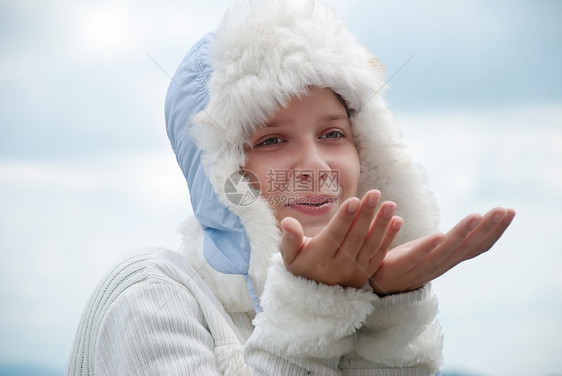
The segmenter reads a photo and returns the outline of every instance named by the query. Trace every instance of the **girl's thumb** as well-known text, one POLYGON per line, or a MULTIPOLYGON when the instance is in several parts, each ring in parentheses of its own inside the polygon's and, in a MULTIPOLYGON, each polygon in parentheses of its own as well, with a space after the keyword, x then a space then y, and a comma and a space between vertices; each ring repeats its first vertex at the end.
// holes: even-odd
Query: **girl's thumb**
POLYGON ((286 217, 280 223, 283 233, 281 239, 279 249, 286 266, 292 264, 301 248, 303 237, 303 230, 301 224, 294 218, 290 217, 286 217))

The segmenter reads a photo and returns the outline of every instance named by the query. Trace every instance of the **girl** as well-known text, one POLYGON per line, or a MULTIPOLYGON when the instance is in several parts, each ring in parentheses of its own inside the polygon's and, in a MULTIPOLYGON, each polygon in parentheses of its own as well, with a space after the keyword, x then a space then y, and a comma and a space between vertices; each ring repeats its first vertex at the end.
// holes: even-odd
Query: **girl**
POLYGON ((104 280, 92 297, 82 319, 66 374, 72 375, 434 375, 442 362, 442 337, 435 317, 438 305, 428 283, 461 262, 488 250, 513 220, 514 210, 497 208, 483 216, 470 214, 446 235, 437 232, 436 208, 419 169, 405 154, 399 132, 379 91, 384 82, 384 69, 377 59, 362 47, 331 10, 313 1, 264 0, 238 3, 227 12, 219 28, 199 41, 185 57, 173 78, 166 99, 166 125, 171 144, 189 187, 194 216, 183 227, 183 253, 155 249, 121 262, 104 280))

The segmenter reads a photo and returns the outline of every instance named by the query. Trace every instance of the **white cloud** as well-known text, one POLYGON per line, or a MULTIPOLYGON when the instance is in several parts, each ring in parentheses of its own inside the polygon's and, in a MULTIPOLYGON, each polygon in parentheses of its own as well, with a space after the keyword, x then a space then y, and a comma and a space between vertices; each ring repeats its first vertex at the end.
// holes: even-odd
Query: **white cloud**
POLYGON ((68 49, 79 58, 90 62, 117 61, 121 63, 138 59, 138 53, 144 51, 156 54, 169 53, 170 46, 185 45, 179 52, 183 54, 191 44, 215 27, 227 5, 232 2, 224 0, 211 3, 175 1, 167 4, 148 2, 141 3, 131 0, 123 0, 116 2, 84 2, 72 4, 70 13, 73 17, 68 17, 68 6, 61 8, 60 19, 72 33, 68 37, 68 49))
POLYGON ((532 197, 536 200, 541 200, 544 195, 561 200, 560 175, 555 173, 562 169, 562 126, 562 105, 531 105, 514 108, 501 108, 496 110, 464 111, 453 113, 427 113, 398 116, 398 121, 403 126, 410 149, 415 158, 430 170, 430 177, 442 204, 462 201, 468 195, 481 199, 492 198, 508 202, 515 197, 519 199, 532 197))
POLYGON ((74 33, 73 34, 76 38, 78 48, 82 49, 88 58, 97 57, 115 57, 121 60, 132 49, 138 48, 138 37, 134 34, 139 31, 135 29, 133 23, 132 8, 129 4, 122 2, 117 3, 97 3, 83 4, 80 8, 75 10, 76 16, 71 18, 74 33))

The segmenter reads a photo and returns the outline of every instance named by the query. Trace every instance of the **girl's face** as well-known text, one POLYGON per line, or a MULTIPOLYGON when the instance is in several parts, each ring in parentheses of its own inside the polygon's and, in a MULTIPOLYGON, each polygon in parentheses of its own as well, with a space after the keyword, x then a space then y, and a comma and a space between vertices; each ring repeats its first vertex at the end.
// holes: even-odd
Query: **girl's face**
POLYGON ((302 224, 305 236, 314 236, 326 226, 344 200, 350 197, 356 196, 359 176, 359 158, 353 141, 350 122, 345 107, 331 89, 321 88, 312 88, 308 95, 299 98, 293 97, 286 108, 282 108, 257 131, 250 138, 251 147, 246 150, 247 161, 244 169, 248 175, 253 172, 259 180, 260 193, 268 202, 279 222, 288 215, 295 218, 302 224))

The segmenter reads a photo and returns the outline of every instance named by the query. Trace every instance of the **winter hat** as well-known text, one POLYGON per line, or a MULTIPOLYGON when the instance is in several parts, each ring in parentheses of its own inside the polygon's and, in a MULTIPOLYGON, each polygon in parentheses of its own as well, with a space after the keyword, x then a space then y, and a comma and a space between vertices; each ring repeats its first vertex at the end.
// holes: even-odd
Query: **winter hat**
POLYGON ((304 95, 311 86, 330 88, 344 99, 349 108, 354 140, 359 154, 361 169, 358 194, 362 196, 368 189, 380 189, 384 200, 394 200, 397 204, 397 213, 406 219, 397 242, 404 242, 436 230, 437 225, 434 204, 419 167, 413 164, 405 152, 399 131, 382 95, 385 79, 384 67, 356 38, 330 8, 316 0, 251 0, 237 2, 226 13, 219 28, 206 36, 193 47, 181 63, 171 82, 166 99, 166 124, 170 141, 189 186, 192 206, 204 236, 203 251, 204 259, 214 270, 200 272, 203 278, 213 287, 228 311, 246 311, 253 306, 257 310, 271 256, 277 252, 280 235, 275 218, 266 201, 250 189, 248 182, 239 171, 245 163, 244 144, 254 131, 295 95, 304 95), (245 282, 248 288, 240 295, 239 291, 245 282), (425 217, 423 221, 415 221, 421 216, 425 217))

